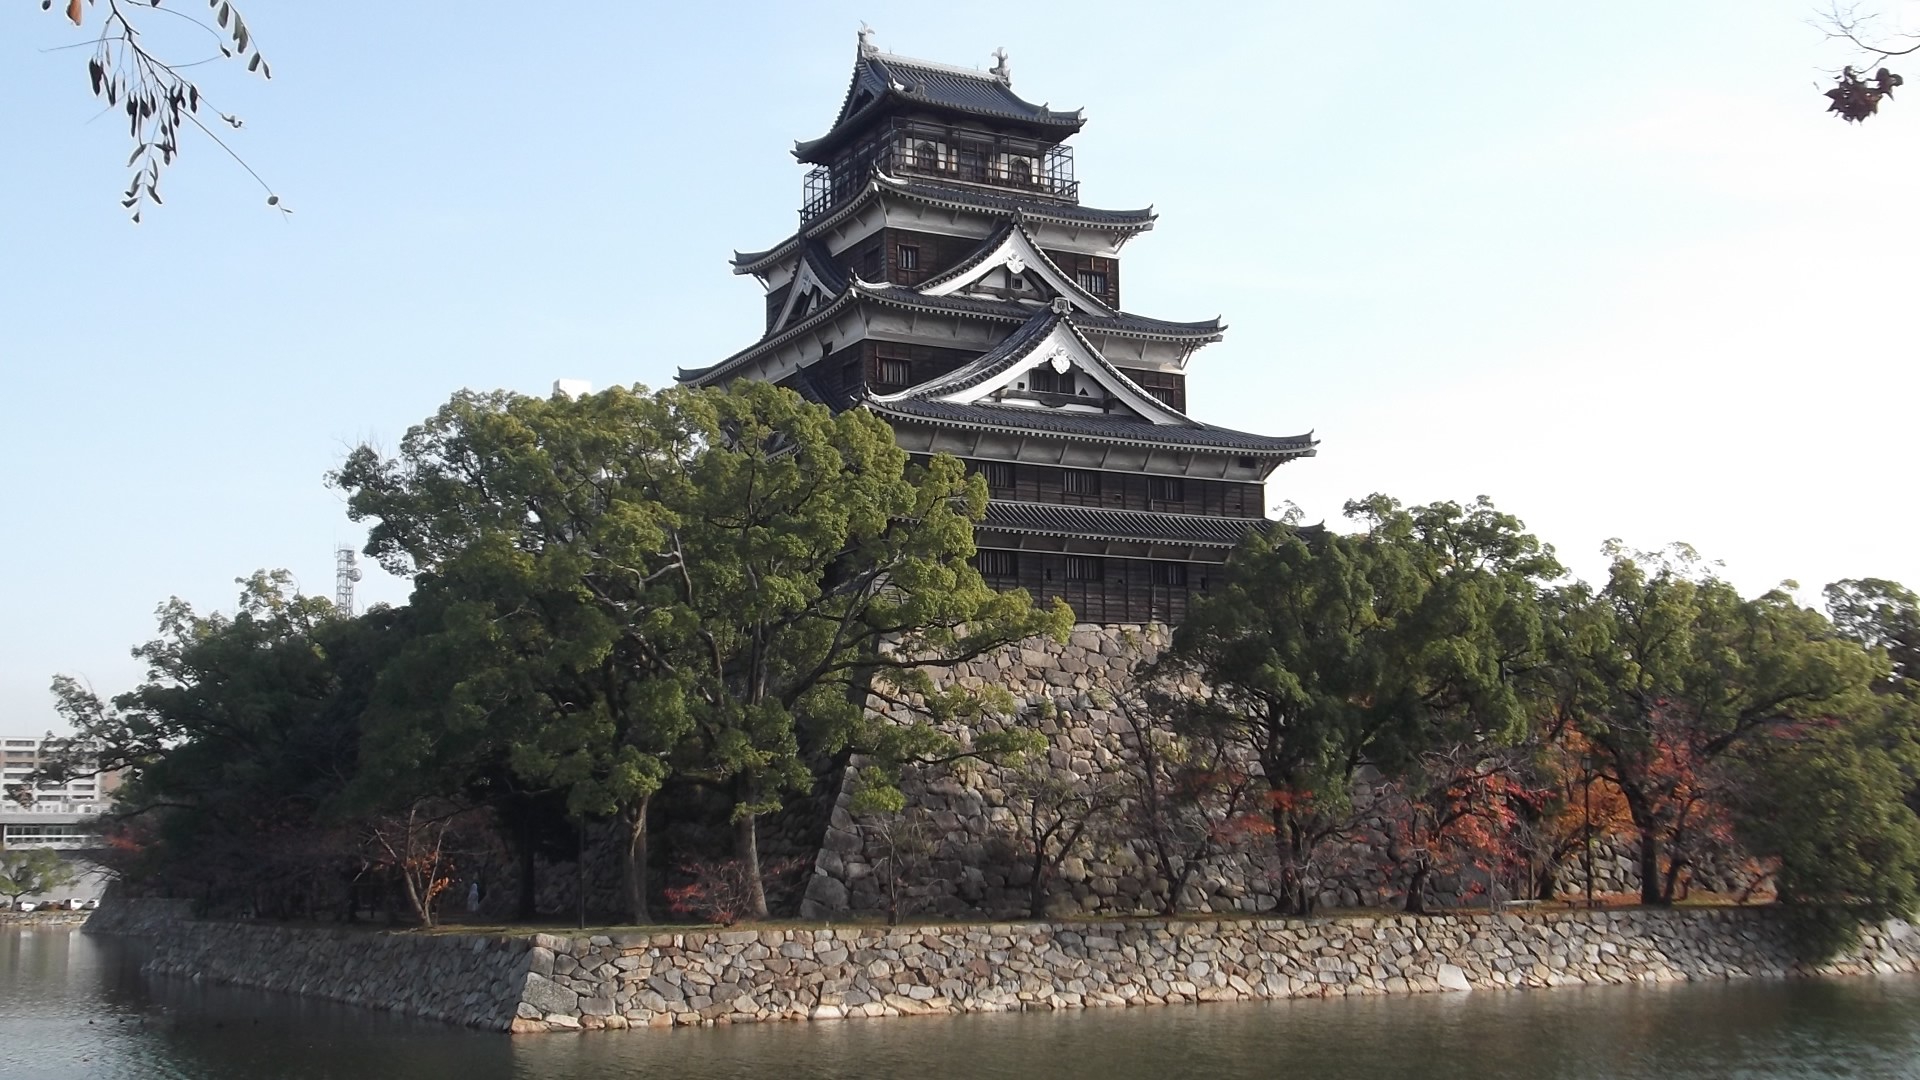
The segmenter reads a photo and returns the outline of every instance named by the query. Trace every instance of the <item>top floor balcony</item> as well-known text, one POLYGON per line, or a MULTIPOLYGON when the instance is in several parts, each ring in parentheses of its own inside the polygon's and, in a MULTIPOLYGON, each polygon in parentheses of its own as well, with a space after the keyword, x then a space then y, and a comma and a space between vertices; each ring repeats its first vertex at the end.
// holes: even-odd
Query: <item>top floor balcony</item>
POLYGON ((882 125, 832 163, 810 170, 804 182, 803 223, 823 214, 844 199, 859 193, 876 170, 895 176, 1077 204, 1078 191, 1072 147, 966 128, 895 118, 882 125))

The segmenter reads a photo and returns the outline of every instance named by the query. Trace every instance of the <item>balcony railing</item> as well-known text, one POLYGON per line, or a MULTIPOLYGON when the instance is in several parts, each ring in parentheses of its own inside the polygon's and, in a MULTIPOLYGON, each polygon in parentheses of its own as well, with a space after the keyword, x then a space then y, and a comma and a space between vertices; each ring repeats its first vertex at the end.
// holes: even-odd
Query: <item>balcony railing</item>
POLYGON ((1078 191, 1072 147, 896 118, 864 139, 831 165, 816 167, 805 178, 802 222, 820 216, 844 199, 862 191, 875 170, 894 175, 1077 203, 1078 191))

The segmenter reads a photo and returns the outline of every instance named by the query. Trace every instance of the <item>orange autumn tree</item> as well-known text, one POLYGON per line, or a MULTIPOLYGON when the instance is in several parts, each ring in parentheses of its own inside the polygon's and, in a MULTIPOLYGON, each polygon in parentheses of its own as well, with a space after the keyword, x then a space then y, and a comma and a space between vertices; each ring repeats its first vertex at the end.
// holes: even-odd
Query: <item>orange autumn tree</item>
POLYGON ((1519 788, 1512 796, 1519 819, 1519 829, 1533 872, 1533 899, 1552 900, 1559 891, 1562 871, 1571 865, 1579 866, 1590 900, 1593 894, 1594 854, 1607 848, 1613 840, 1632 835, 1632 821, 1620 789, 1602 777, 1588 741, 1574 727, 1561 725, 1547 731, 1528 771, 1532 782, 1519 788))
POLYGON ((1642 903, 1669 905, 1697 838, 1724 829, 1712 791, 1722 757, 1764 732, 1856 710, 1867 698, 1880 668, 1859 644, 1841 638, 1822 614, 1799 606, 1783 587, 1749 599, 1707 570, 1692 549, 1679 545, 1660 553, 1631 552, 1614 543, 1609 581, 1597 592, 1578 584, 1563 591, 1556 606, 1560 622, 1554 634, 1556 697, 1570 724, 1586 742, 1600 777, 1619 790, 1635 833, 1642 903))
POLYGON ((1406 913, 1427 915, 1436 879, 1458 874, 1462 897, 1480 895, 1493 883, 1519 877, 1529 861, 1523 808, 1543 800, 1543 795, 1525 782, 1519 750, 1488 743, 1459 743, 1430 749, 1374 807, 1387 826, 1388 842, 1383 853, 1391 877, 1401 883, 1406 913))

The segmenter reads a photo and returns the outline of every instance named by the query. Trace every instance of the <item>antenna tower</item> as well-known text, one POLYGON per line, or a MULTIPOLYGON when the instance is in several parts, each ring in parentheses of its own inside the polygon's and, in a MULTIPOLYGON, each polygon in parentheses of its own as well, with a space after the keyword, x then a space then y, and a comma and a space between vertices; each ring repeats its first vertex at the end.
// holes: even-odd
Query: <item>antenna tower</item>
POLYGON ((353 547, 341 544, 336 550, 336 593, 335 602, 336 610, 344 616, 351 617, 355 614, 354 599, 355 583, 363 577, 357 565, 357 553, 353 547))

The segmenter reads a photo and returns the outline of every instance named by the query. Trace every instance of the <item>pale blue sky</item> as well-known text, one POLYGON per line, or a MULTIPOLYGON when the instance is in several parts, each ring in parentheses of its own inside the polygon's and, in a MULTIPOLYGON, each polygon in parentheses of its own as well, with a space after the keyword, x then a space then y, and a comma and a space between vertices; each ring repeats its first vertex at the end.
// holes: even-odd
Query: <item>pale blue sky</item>
MULTIPOLYGON (((862 18, 886 50, 980 67, 1004 44, 1020 94, 1090 114, 1076 147, 1085 202, 1112 207, 1156 206, 1160 225, 1125 249, 1125 307, 1174 320, 1224 314, 1232 329, 1192 367, 1192 412, 1213 422, 1275 434, 1317 429, 1322 456, 1279 470, 1270 493, 1331 518, 1343 499, 1381 489, 1411 501, 1492 494, 1592 575, 1608 535, 1644 546, 1689 539, 1746 588, 1874 574, 1920 583, 1910 471, 1916 239, 1912 178, 1920 173, 1920 93, 1859 130, 1822 116, 1815 81, 1846 58, 1822 44, 1806 0, 1303 4, 755 3, 693 5, 249 1, 243 6, 277 76, 267 85, 214 65, 200 69, 213 102, 247 118, 236 143, 298 213, 283 223, 239 169, 199 142, 161 184, 167 203, 133 228, 117 208, 125 132, 87 98, 83 52, 41 52, 74 39, 63 22, 20 0, 0 15, 0 322, 0 555, 10 575, 0 616, 0 729, 41 730, 54 722, 45 685, 58 670, 115 693, 139 676, 127 647, 151 635, 153 607, 173 593, 204 607, 231 604, 234 576, 284 565, 311 591, 332 593, 332 546, 361 537, 320 478, 358 440, 389 445, 460 386, 544 392, 556 376, 658 385, 757 336, 760 291, 728 271, 730 250, 768 247, 794 227, 802 177, 787 148, 824 130, 841 100, 862 18)), ((405 586, 370 569, 361 600, 403 600, 405 586)))

